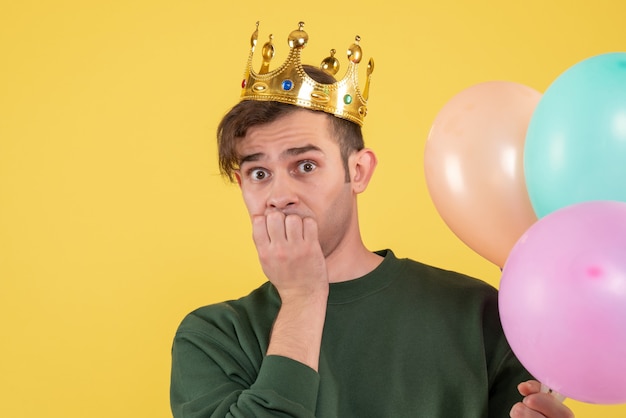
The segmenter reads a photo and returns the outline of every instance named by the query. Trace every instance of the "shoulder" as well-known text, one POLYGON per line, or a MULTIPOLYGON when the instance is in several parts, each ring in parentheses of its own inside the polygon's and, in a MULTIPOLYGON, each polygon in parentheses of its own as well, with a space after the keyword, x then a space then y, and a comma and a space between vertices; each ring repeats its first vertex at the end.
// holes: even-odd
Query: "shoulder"
POLYGON ((442 293, 450 297, 456 297, 497 298, 497 289, 483 280, 459 272, 453 271, 430 265, 408 258, 398 258, 396 262, 402 272, 401 277, 405 280, 407 285, 435 294, 442 293))
POLYGON ((406 273, 403 278, 405 288, 413 289, 413 296, 424 309, 420 309, 420 314, 432 322, 449 329, 454 329, 458 335, 467 337, 470 341, 475 341, 479 338, 483 340, 482 347, 490 364, 490 368, 496 369, 500 366, 500 362, 512 355, 503 333, 500 321, 498 306, 498 290, 490 284, 484 281, 461 273, 440 268, 409 259, 398 259, 406 273))
POLYGON ((395 276, 393 283, 394 293, 398 299, 405 300, 412 306, 419 306, 419 315, 430 315, 440 321, 446 318, 454 323, 461 321, 467 326, 471 323, 478 327, 485 327, 498 332, 499 327, 498 296, 497 289, 485 281, 457 272, 440 268, 407 258, 397 258, 391 253, 386 255, 392 257, 391 263, 395 265, 393 272, 395 276))

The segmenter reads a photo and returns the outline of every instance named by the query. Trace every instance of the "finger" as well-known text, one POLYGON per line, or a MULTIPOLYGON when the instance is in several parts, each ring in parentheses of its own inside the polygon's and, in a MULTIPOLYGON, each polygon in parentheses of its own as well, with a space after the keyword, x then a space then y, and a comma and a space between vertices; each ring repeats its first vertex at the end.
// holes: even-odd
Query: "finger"
POLYGON ((272 212, 266 215, 266 219, 267 231, 269 238, 270 242, 277 242, 286 240, 285 225, 285 215, 281 212, 275 211, 277 212, 272 212))
POLYGON ((267 231, 266 220, 265 216, 257 215, 252 218, 252 222, 253 240, 257 247, 267 245, 270 241, 269 236, 267 231))
POLYGON ((525 405, 521 402, 519 402, 514 405, 510 411, 510 418, 546 418, 541 414, 532 410, 525 405))
POLYGON ((317 242, 319 241, 318 236, 318 226, 316 222, 313 218, 307 217, 303 219, 303 236, 306 241, 317 242))
POLYGON ((523 382, 519 384, 517 388, 518 388, 519 393, 524 396, 527 396, 531 394, 538 393, 541 391, 541 385, 538 381, 534 380, 528 380, 530 381, 523 382))
POLYGON ((303 222, 301 216, 291 214, 285 217, 285 234, 288 242, 292 243, 303 240, 303 222))
POLYGON ((524 406, 521 402, 517 402, 519 403, 514 404, 510 411, 509 416, 511 418, 518 418, 523 416, 523 412, 524 406))
POLYGON ((561 417, 568 417, 572 416, 570 409, 556 398, 550 394, 546 393, 535 393, 524 398, 523 403, 525 406, 534 411, 541 413, 543 416, 550 417, 556 416, 561 417))

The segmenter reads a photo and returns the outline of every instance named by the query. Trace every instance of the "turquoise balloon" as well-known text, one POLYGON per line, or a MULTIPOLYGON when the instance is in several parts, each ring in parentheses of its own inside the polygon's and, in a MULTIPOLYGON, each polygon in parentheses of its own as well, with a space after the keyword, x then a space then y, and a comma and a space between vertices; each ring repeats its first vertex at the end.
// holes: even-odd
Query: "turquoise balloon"
POLYGON ((534 210, 538 218, 563 207, 582 202, 596 200, 613 200, 626 202, 626 53, 608 53, 586 59, 573 66, 560 75, 548 88, 540 100, 531 117, 524 144, 524 172, 527 190, 534 210))

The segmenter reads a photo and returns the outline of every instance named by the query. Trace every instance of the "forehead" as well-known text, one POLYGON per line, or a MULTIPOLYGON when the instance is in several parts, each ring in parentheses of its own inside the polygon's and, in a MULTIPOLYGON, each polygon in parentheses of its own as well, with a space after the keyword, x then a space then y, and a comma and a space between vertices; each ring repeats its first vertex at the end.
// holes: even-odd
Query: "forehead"
POLYGON ((251 153, 268 153, 279 152, 288 148, 312 145, 326 152, 338 147, 337 141, 333 137, 330 122, 325 114, 321 112, 305 111, 295 111, 279 118, 273 122, 251 127, 237 145, 237 152, 240 156, 251 153))

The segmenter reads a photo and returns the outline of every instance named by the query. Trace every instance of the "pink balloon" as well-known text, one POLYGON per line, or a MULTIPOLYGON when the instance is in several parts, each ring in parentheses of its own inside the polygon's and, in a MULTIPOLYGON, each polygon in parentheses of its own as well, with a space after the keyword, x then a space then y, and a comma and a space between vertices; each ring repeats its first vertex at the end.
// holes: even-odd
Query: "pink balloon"
POLYGON ((550 388, 568 397, 584 402, 604 404, 626 403, 626 203, 613 201, 589 201, 565 207, 549 214, 539 220, 520 238, 511 251, 503 270, 499 296, 499 308, 504 331, 513 351, 529 372, 550 388))
POLYGON ((483 257, 499 266, 503 265, 511 249, 520 236, 537 220, 527 192, 523 169, 523 154, 526 132, 533 112, 541 97, 540 93, 529 87, 517 83, 502 81, 489 81, 467 88, 456 95, 440 110, 433 123, 425 148, 424 160, 426 181, 431 198, 441 217, 452 231, 466 244, 483 257))

